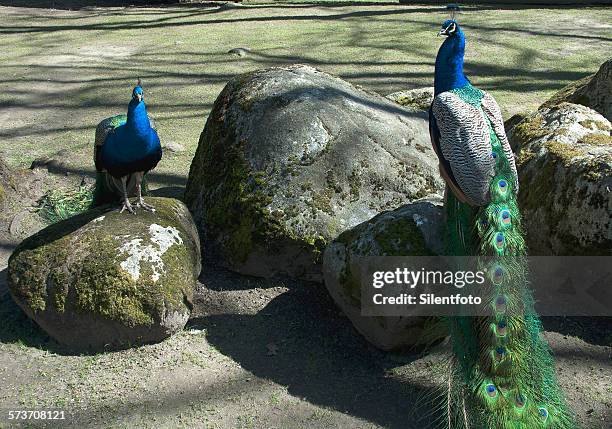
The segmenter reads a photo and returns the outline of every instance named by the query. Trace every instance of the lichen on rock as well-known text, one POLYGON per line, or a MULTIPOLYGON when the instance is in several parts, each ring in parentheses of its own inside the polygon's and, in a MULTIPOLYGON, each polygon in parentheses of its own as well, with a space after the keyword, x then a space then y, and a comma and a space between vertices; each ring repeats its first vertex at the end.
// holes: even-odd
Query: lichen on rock
POLYGON ((166 198, 151 198, 146 200, 156 208, 155 213, 140 211, 134 216, 104 207, 93 209, 48 227, 26 240, 15 250, 9 262, 9 284, 11 295, 24 311, 55 339, 74 348, 89 348, 118 347, 161 340, 184 326, 189 316, 193 290, 201 265, 198 234, 187 209, 180 201, 166 198))

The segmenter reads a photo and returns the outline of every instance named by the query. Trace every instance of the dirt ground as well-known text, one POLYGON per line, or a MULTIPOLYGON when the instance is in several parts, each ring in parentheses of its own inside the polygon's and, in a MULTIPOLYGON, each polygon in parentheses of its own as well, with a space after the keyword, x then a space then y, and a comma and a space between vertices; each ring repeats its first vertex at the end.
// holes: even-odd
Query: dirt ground
MULTIPOLYGON (((405 88, 407 82, 424 87, 431 75, 426 59, 434 50, 417 45, 377 52, 366 58, 366 49, 399 41, 379 30, 386 25, 404 26, 396 7, 386 6, 362 12, 349 8, 263 8, 246 12, 201 10, 104 10, 65 12, 0 7, 0 18, 11 26, 0 30, 14 49, 0 53, 0 69, 8 72, 0 83, 0 150, 17 169, 44 155, 58 161, 20 177, 21 193, 0 216, 0 427, 143 428, 352 428, 428 429, 433 418, 422 398, 439 384, 446 369, 447 345, 441 344, 426 352, 385 353, 371 347, 332 303, 322 285, 283 279, 265 280, 242 276, 205 264, 196 295, 194 314, 185 331, 161 343, 112 353, 75 356, 49 338, 18 309, 7 293, 6 266, 9 255, 19 241, 45 225, 37 215, 28 210, 46 189, 77 186, 82 176, 91 177, 91 139, 96 122, 122 106, 134 76, 147 66, 162 136, 185 145, 185 152, 167 155, 153 181, 156 195, 180 196, 191 156, 212 101, 227 79, 240 71, 287 61, 308 61, 382 94, 405 88), (60 423, 10 424, 5 415, 12 409, 64 409, 67 419, 60 423), (289 16, 275 27, 275 41, 230 32, 226 27, 244 21, 245 34, 280 14, 289 16), (315 42, 324 38, 323 26, 336 33, 329 59, 315 42), (257 46, 257 52, 247 58, 227 58, 226 50, 239 46, 257 46), (294 39, 311 53, 295 55, 288 45, 294 39), (167 26, 150 37, 127 27, 158 28, 167 26), (47 25, 59 27, 49 36, 37 31, 47 25), (159 53, 172 50, 173 56, 156 63, 159 53), (342 15, 336 23, 323 17, 331 13, 342 15), (99 22, 106 17, 112 21, 106 28, 99 22), (345 42, 357 47, 343 53, 345 42), (403 55, 418 55, 405 63, 403 55), (414 65, 416 72, 405 72, 414 65)), ((483 83, 500 89, 506 113, 515 113, 517 106, 530 108, 562 85, 596 70, 598 56, 611 46, 609 13, 590 10, 579 16, 571 10, 554 14, 559 35, 546 38, 550 48, 543 57, 517 42, 515 28, 504 34, 479 29, 478 40, 495 40, 487 54, 503 56, 509 52, 522 66, 477 62, 473 72, 502 74, 483 83), (543 64, 555 57, 568 63, 566 72, 543 64)), ((544 321, 547 337, 555 355, 559 380, 584 429, 612 428, 612 326, 609 320, 549 318, 544 321)), ((545 32, 550 18, 539 16, 537 11, 502 14, 529 23, 532 33, 545 32)), ((439 17, 420 7, 410 16, 416 29, 427 34, 439 17)), ((525 32, 523 41, 535 35, 525 32)))
MULTIPOLYGON (((385 353, 372 347, 354 329, 333 303, 322 285, 285 279, 267 280, 243 276, 206 264, 196 291, 194 314, 185 331, 161 343, 122 351, 89 355, 75 355, 52 340, 20 311, 8 294, 6 280, 6 260, 19 239, 5 233, 0 252, 0 428, 28 427, 113 428, 355 428, 426 429, 431 427, 431 411, 422 399, 440 384, 447 368, 448 346, 443 343, 426 352, 385 353), (66 420, 61 422, 17 424, 6 421, 7 411, 13 409, 66 409, 66 420)), ((608 429, 612 420, 612 333, 610 320, 546 318, 545 335, 555 354, 559 380, 584 429, 608 429)), ((23 183, 53 183, 57 180, 70 180, 39 170, 23 183)), ((40 228, 34 221, 23 228, 40 228)), ((23 230, 19 233, 26 237, 31 231, 23 230)), ((28 205, 25 197, 20 204, 28 205)))

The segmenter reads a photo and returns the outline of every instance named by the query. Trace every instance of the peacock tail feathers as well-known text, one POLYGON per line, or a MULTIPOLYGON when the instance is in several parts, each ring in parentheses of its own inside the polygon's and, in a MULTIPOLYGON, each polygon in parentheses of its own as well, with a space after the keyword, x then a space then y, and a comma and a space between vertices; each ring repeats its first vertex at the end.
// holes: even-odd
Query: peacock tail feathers
POLYGON ((489 202, 485 205, 474 207, 460 201, 449 191, 446 196, 448 251, 450 255, 478 255, 477 268, 488 274, 482 296, 483 302, 488 302, 489 315, 464 315, 447 319, 453 349, 454 361, 449 377, 448 391, 441 407, 444 417, 441 426, 456 429, 470 428, 487 429, 572 429, 576 427, 555 376, 553 359, 548 345, 541 337, 541 324, 534 308, 534 304, 528 281, 527 254, 516 197, 518 186, 514 165, 510 161, 493 123, 481 106, 485 93, 469 85, 451 91, 465 103, 478 108, 486 119, 490 141, 490 154, 494 162, 494 173, 489 185, 489 202))

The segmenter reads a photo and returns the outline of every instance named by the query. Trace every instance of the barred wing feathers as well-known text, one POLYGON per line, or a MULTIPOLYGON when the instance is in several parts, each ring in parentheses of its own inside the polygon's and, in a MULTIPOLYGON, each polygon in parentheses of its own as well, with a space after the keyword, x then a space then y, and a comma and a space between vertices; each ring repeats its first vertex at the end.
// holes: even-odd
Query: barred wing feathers
POLYGON ((452 178, 455 186, 459 188, 470 204, 476 206, 484 206, 490 202, 489 185, 495 175, 495 161, 492 156, 491 147, 491 128, 502 144, 504 152, 511 165, 516 186, 518 182, 514 157, 506 136, 499 107, 491 95, 485 93, 481 105, 477 106, 464 101, 456 94, 449 91, 437 95, 432 105, 432 113, 438 129, 438 135, 432 134, 433 139, 437 138, 438 156, 442 158, 441 169, 450 167, 451 171, 446 171, 446 176, 452 178))

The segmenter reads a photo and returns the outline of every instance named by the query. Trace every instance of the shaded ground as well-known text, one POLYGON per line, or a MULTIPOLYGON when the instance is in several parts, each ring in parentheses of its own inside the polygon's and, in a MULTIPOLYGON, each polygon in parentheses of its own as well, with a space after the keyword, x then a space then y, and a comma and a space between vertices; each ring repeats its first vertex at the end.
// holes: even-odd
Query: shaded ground
MULTIPOLYGON (((66 427, 128 427, 283 428, 428 428, 427 407, 414 404, 445 373, 444 346, 424 356, 416 354, 395 355, 378 351, 361 339, 334 306, 322 288, 312 284, 252 279, 214 269, 203 275, 196 299, 196 312, 186 331, 162 343, 119 352, 89 356, 72 356, 48 338, 25 318, 4 293, 6 288, 1 285, 0 314, 4 323, 0 330, 0 408, 62 408, 71 411, 66 427)), ((556 333, 546 333, 557 357, 557 367, 562 384, 586 429, 608 428, 612 404, 610 347, 599 346, 556 333)))
MULTIPOLYGON (((23 178, 24 196, 12 204, 0 222, 0 410, 58 408, 69 410, 67 427, 192 428, 428 428, 427 409, 415 401, 444 375, 444 345, 427 355, 382 353, 367 344, 333 305, 321 285, 279 280, 267 281, 249 278, 208 267, 202 276, 190 329, 162 343, 114 353, 83 356, 72 355, 48 338, 19 311, 6 292, 6 260, 16 242, 43 226, 35 214, 27 214, 12 235, 8 230, 12 220, 48 188, 77 185, 83 174, 92 175, 91 149, 95 125, 100 119, 123 111, 136 77, 142 77, 150 109, 157 120, 162 140, 183 144, 185 152, 167 153, 152 177, 158 195, 180 196, 198 137, 215 96, 232 75, 266 66, 305 61, 382 94, 431 84, 434 57, 439 41, 434 36, 445 14, 432 7, 265 5, 247 8, 192 7, 133 9, 107 8, 73 12, 0 7, 0 32, 7 49, 0 50, 0 151, 14 167, 27 167, 36 157, 49 156, 58 161, 23 178), (243 58, 225 53, 235 47, 249 47, 252 52, 243 58)), ((601 8, 551 10, 477 10, 461 16, 469 35, 468 70, 477 85, 494 92, 506 115, 534 108, 564 84, 594 72, 612 48, 612 11, 601 8)), ((608 428, 612 417, 612 353, 609 320, 547 319, 547 335, 556 356, 561 383, 586 429, 608 428)), ((0 415, 0 428, 9 427, 0 415)))

